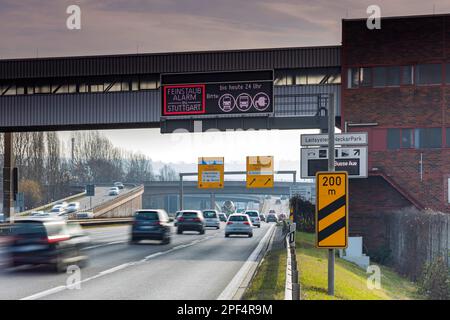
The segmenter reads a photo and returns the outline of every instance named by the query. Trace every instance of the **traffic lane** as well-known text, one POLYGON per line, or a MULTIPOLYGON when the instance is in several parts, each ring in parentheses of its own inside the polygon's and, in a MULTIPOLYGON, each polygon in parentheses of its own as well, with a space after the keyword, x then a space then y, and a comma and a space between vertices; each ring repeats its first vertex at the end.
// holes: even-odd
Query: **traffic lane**
MULTIPOLYGON (((205 235, 200 235, 197 233, 191 232, 180 235, 175 235, 175 229, 172 229, 172 240, 170 244, 166 245, 162 245, 155 241, 143 241, 135 245, 128 244, 129 234, 129 229, 125 228, 121 228, 125 242, 96 246, 93 242, 91 248, 84 252, 90 257, 89 262, 86 268, 81 269, 81 274, 83 278, 88 278, 94 276, 103 271, 131 261, 138 261, 150 255, 171 249, 177 246, 184 245, 208 237, 217 233, 223 232, 223 230, 207 229, 205 235)), ((8 269, 4 267, 0 267, 0 299, 19 299, 59 286, 65 286, 69 275, 65 273, 58 274, 54 272, 49 268, 45 266, 25 266, 12 269, 8 269)), ((115 227, 105 228, 116 233, 115 227)))
POLYGON ((42 297, 44 299, 84 299, 88 300, 95 299, 114 300, 139 299, 172 300, 177 299, 204 300, 217 299, 239 271, 264 236, 270 229, 270 225, 264 224, 260 229, 255 228, 253 238, 243 237, 235 237, 225 238, 223 232, 212 234, 209 238, 185 248, 172 250, 153 257, 145 261, 136 261, 132 263, 119 265, 97 277, 82 282, 80 290, 65 290, 42 297))

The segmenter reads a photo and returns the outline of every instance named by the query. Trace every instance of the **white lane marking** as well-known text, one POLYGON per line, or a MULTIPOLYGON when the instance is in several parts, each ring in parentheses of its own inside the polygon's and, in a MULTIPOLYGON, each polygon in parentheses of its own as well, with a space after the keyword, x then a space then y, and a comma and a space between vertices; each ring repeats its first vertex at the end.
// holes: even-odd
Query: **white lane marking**
POLYGON ((272 224, 258 245, 251 254, 246 261, 239 270, 228 285, 219 296, 216 300, 231 300, 234 296, 238 290, 241 284, 244 280, 252 266, 257 263, 257 258, 266 244, 271 234, 271 232, 275 225, 272 224))
MULTIPOLYGON (((162 252, 158 252, 150 255, 139 261, 130 262, 106 270, 98 273, 98 274, 91 277, 70 285, 75 286, 95 279, 124 269, 128 267, 146 262, 151 259, 168 253, 183 248, 187 247, 192 246, 198 243, 212 238, 218 235, 214 234, 215 235, 208 236, 198 240, 193 241, 185 245, 181 245, 162 252)), ((54 288, 37 293, 26 297, 19 300, 33 300, 40 299, 53 294, 66 290, 68 288, 65 286, 59 286, 54 288)))
POLYGON ((64 286, 59 286, 36 294, 20 299, 21 300, 34 300, 39 299, 46 296, 60 292, 66 289, 66 287, 64 286))
POLYGON ((120 265, 109 269, 101 272, 100 271, 99 275, 104 275, 116 272, 117 271, 121 270, 129 266, 130 265, 129 263, 125 263, 125 264, 120 265))
POLYGON ((128 241, 124 241, 122 240, 120 241, 115 241, 102 244, 90 246, 84 248, 84 250, 90 250, 102 247, 104 247, 112 245, 125 243, 128 241))

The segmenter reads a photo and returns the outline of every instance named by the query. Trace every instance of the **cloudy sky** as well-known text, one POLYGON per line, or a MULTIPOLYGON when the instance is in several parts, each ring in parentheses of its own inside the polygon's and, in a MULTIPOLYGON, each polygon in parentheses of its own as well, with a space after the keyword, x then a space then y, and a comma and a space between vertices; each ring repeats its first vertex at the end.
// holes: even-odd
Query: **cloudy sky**
MULTIPOLYGON (((103 0, 58 1, 50 0, 31 1, 27 0, 0 0, 0 58, 8 58, 85 55, 225 49, 328 45, 339 44, 341 40, 340 23, 341 18, 364 18, 369 5, 376 4, 380 6, 384 16, 442 13, 450 13, 450 0, 424 0, 283 0, 279 1, 259 0, 103 0), (81 30, 68 30, 66 26, 66 8, 73 3, 81 7, 81 30)), ((158 130, 121 130, 105 132, 117 145, 146 153, 156 160, 169 161, 175 159, 189 161, 200 155, 224 155, 221 150, 225 150, 227 159, 240 160, 247 154, 273 154, 279 159, 298 160, 299 131, 265 132, 262 140, 261 134, 249 133, 215 134, 206 136, 201 134, 189 135, 189 143, 174 143, 173 137, 159 135, 158 130)))

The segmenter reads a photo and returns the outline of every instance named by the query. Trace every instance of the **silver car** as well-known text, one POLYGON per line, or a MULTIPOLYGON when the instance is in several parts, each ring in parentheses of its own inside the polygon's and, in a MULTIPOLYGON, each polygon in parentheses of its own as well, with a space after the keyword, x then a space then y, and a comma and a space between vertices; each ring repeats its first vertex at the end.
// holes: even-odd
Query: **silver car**
POLYGON ((218 211, 214 210, 205 210, 204 209, 203 214, 205 221, 205 227, 212 227, 218 229, 220 229, 220 222, 219 215, 218 211))
POLYGON ((249 217, 247 214, 231 214, 228 219, 225 229, 225 237, 229 237, 231 235, 247 235, 248 237, 252 237, 253 235, 253 226, 249 217))
POLYGON ((260 213, 256 210, 246 210, 245 213, 246 214, 249 216, 253 225, 259 228, 261 227, 261 222, 259 214, 260 213))

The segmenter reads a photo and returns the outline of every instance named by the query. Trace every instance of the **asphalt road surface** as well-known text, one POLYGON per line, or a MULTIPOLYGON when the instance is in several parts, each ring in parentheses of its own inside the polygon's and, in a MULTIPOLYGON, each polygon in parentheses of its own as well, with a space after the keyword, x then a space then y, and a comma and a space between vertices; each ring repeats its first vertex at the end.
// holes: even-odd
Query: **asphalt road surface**
POLYGON ((81 279, 75 278, 66 273, 56 274, 43 266, 24 266, 12 269, 0 266, 0 299, 187 299, 198 300, 205 299, 230 298, 230 293, 242 277, 247 266, 260 245, 261 239, 268 237, 274 225, 264 223, 260 229, 255 228, 253 238, 241 237, 224 238, 224 223, 219 230, 208 229, 203 236, 196 233, 175 234, 175 227, 172 231, 172 242, 167 245, 161 245, 150 241, 135 245, 128 244, 130 226, 122 226, 88 229, 92 242, 85 252, 90 258, 89 265, 81 270, 81 279))
MULTIPOLYGON (((80 211, 89 210, 94 207, 118 197, 118 196, 109 196, 107 191, 111 188, 109 187, 96 187, 95 190, 95 196, 92 197, 92 207, 91 206, 91 197, 84 197, 78 200, 77 200, 80 204, 80 211)), ((121 190, 120 191, 119 196, 126 193, 130 191, 133 188, 127 187, 121 190)))

